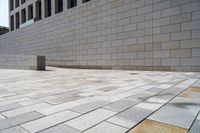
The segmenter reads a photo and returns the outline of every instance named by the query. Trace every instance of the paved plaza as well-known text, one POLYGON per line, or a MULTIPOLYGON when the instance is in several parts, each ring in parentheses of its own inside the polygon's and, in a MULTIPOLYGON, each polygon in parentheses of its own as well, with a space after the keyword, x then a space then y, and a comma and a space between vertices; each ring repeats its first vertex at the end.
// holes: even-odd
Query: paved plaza
POLYGON ((200 73, 166 72, 131 71, 111 70, 98 70, 76 69, 69 69, 48 67, 46 71, 16 70, 0 69, 0 133, 33 133, 37 132, 42 133, 126 133, 186 133, 184 132, 196 133, 200 132, 200 73))

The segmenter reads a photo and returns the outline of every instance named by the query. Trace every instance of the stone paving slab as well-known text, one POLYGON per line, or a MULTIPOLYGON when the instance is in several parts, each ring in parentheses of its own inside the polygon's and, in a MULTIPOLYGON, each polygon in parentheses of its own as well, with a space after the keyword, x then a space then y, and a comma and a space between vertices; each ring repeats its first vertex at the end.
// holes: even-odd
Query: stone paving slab
POLYGON ((17 126, 15 127, 14 127, 1 131, 0 132, 1 133, 30 133, 28 132, 22 128, 18 126, 17 126))
POLYGON ((127 131, 128 131, 128 129, 123 127, 121 127, 117 125, 106 122, 103 122, 94 127, 89 129, 90 130, 88 130, 83 133, 123 133, 127 131))
POLYGON ((199 133, 200 129, 200 113, 194 122, 189 132, 190 133, 199 133))
POLYGON ((43 117, 44 115, 41 114, 37 112, 30 112, 28 113, 27 113, 13 117, 1 120, 0 121, 0 130, 1 130, 13 127, 27 122, 43 117))
POLYGON ((61 112, 48 116, 26 123, 22 125, 21 126, 25 129, 32 133, 40 131, 50 127, 61 123, 71 119, 80 115, 78 113, 66 110, 66 111, 61 112))
POLYGON ((0 133, 4 132, 11 133, 36 133, 34 132, 48 133, 124 133, 128 131, 131 133, 143 132, 148 133, 160 133, 160 129, 167 132, 176 131, 180 133, 189 132, 200 133, 199 125, 200 95, 200 73, 164 72, 132 71, 110 70, 98 70, 76 69, 67 69, 51 67, 46 68, 50 71, 6 70, 0 69, 0 133))
POLYGON ((65 124, 69 126, 79 130, 82 131, 83 131, 103 121, 116 114, 116 112, 111 111, 103 109, 100 109, 96 110, 87 114, 86 114, 74 119, 67 122, 65 124))
POLYGON ((61 124, 56 126, 55 126, 47 129, 39 132, 40 133, 79 133, 81 132, 77 130, 63 124, 61 124))
POLYGON ((23 114, 28 112, 35 111, 36 111, 43 108, 51 107, 52 106, 46 103, 40 103, 38 104, 37 104, 29 106, 19 108, 4 112, 2 114, 7 117, 12 117, 23 114))

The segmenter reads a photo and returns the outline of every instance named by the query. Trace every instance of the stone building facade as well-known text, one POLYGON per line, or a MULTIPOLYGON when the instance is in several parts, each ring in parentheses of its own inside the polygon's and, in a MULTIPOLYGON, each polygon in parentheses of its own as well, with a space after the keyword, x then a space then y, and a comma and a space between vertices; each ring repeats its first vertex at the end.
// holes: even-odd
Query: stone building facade
POLYGON ((86 1, 79 0, 75 1, 67 0, 62 0, 62 10, 58 10, 54 0, 51 0, 51 8, 48 8, 52 14, 47 15, 49 11, 47 11, 45 0, 39 0, 41 11, 38 11, 38 0, 30 0, 10 12, 11 21, 10 32, 4 35, 0 36, 0 54, 33 54, 46 56, 48 65, 71 67, 119 69, 154 70, 179 71, 200 71, 200 0, 94 0, 86 1), (28 12, 33 9, 32 17, 28 12), (26 17, 22 24, 22 15, 26 17), (18 17, 15 13, 20 12, 18 17), (32 9, 28 7, 33 4, 32 9), (31 18, 30 20, 26 18, 31 18))

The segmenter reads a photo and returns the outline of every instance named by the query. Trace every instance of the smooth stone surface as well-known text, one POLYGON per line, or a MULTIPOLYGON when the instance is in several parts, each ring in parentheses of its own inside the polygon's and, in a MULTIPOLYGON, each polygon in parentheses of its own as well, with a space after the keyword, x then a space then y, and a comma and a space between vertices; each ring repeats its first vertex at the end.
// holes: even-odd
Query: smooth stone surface
POLYGON ((32 133, 40 131, 50 127, 66 121, 78 116, 79 116, 79 114, 71 111, 66 110, 68 111, 65 111, 58 113, 48 116, 26 123, 22 125, 21 126, 27 130, 32 133))
POLYGON ((51 105, 46 103, 41 103, 33 105, 20 108, 11 110, 9 111, 8 111, 1 113, 7 117, 12 117, 23 114, 28 112, 35 111, 36 111, 43 108, 51 107, 51 105))
POLYGON ((82 131, 83 131, 99 123, 112 116, 116 114, 116 112, 111 111, 103 109, 99 109, 97 110, 96 110, 87 114, 86 114, 74 119, 67 122, 65 124, 69 126, 79 130, 82 131))
POLYGON ((200 131, 200 113, 197 118, 193 124, 189 132, 190 133, 199 133, 200 131))
POLYGON ((200 106, 200 101, 192 99, 187 98, 183 98, 179 97, 180 98, 176 98, 168 104, 159 110, 149 117, 150 120, 154 120, 160 122, 172 125, 184 128, 189 129, 193 122, 195 118, 198 113, 200 106), (174 113, 175 112, 177 113, 174 113))
POLYGON ((15 126, 31 121, 39 118, 43 117, 45 116, 37 112, 30 112, 28 113, 27 113, 13 117, 2 120, 0 120, 0 130, 1 130, 15 126))
POLYGON ((153 112, 150 110, 143 109, 141 108, 133 107, 129 109, 120 113, 113 117, 107 120, 109 122, 113 123, 117 125, 120 125, 127 128, 130 128, 136 125, 144 119, 153 112))
POLYGON ((9 105, 1 106, 0 107, 0 112, 4 112, 10 110, 17 108, 22 107, 21 105, 17 104, 7 104, 9 105))
POLYGON ((29 133, 27 131, 22 128, 18 126, 17 127, 13 127, 2 131, 0 131, 0 133, 29 133))
POLYGON ((83 114, 91 111, 97 109, 106 105, 110 103, 111 102, 103 101, 96 101, 94 102, 93 102, 85 104, 71 108, 70 110, 72 110, 76 112, 82 113, 83 114))
POLYGON ((47 129, 40 132, 38 133, 80 133, 80 131, 74 129, 63 124, 53 127, 47 129))
POLYGON ((124 133, 129 129, 122 127, 106 122, 103 122, 97 125, 98 126, 93 127, 83 133, 124 133))
POLYGON ((117 111, 115 112, 120 112, 136 104, 140 102, 141 101, 137 100, 126 98, 128 99, 125 99, 115 102, 104 107, 103 108, 110 110, 117 111))

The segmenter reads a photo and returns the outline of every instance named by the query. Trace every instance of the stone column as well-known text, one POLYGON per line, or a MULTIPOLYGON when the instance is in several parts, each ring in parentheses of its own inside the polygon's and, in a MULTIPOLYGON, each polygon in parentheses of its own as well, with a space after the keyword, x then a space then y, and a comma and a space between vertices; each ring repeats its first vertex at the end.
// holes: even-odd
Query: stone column
POLYGON ((82 4, 82 0, 77 0, 77 6, 80 6, 82 4))
POLYGON ((22 13, 21 15, 22 11, 21 9, 19 12, 20 16, 19 14, 20 24, 21 26, 22 23, 22 13))
POLYGON ((63 0, 63 11, 67 10, 68 8, 68 0, 63 0))
POLYGON ((28 10, 28 6, 25 7, 26 13, 26 23, 28 21, 28 17, 29 11, 28 10))
POLYGON ((54 15, 55 13, 55 0, 51 0, 51 15, 54 15))
POLYGON ((42 13, 42 19, 45 18, 45 0, 41 0, 41 5, 42 11, 41 9, 42 13))
POLYGON ((33 19, 37 18, 36 17, 36 1, 34 1, 33 4, 33 19))
POLYGON ((16 28, 16 14, 13 14, 14 18, 14 31, 16 28))

